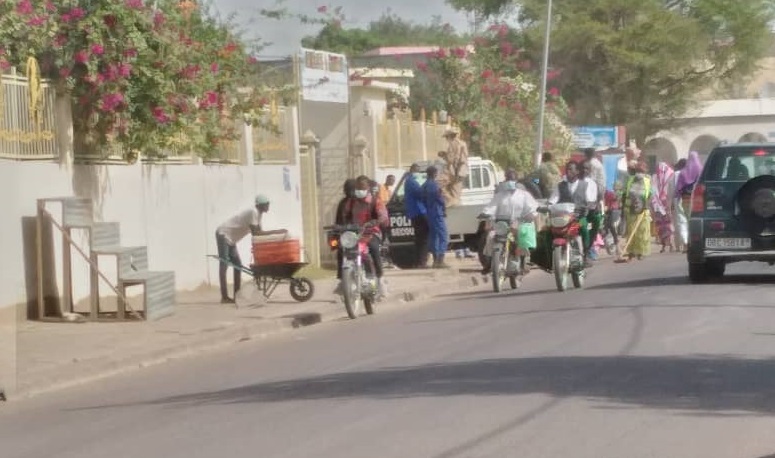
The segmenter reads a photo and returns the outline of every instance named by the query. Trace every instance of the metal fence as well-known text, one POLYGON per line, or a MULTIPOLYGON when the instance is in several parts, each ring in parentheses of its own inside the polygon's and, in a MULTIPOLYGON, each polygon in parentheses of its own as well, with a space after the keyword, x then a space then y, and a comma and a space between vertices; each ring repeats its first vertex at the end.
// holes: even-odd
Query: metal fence
POLYGON ((377 129, 378 161, 378 167, 389 167, 402 168, 407 167, 416 161, 431 160, 437 157, 438 152, 447 149, 447 142, 441 137, 448 125, 442 124, 436 124, 431 122, 407 120, 396 118, 386 119, 379 124, 377 129))
POLYGON ((37 114, 30 109, 31 91, 26 78, 14 75, 1 75, 0 80, 0 158, 18 160, 46 160, 58 157, 58 151, 56 137, 55 106, 56 99, 55 90, 46 80, 42 82, 40 95, 42 99, 37 114))
POLYGON ((279 107, 275 114, 268 112, 265 115, 265 120, 270 125, 276 128, 276 130, 258 126, 254 126, 252 132, 254 157, 257 164, 295 164, 295 137, 294 133, 295 125, 293 117, 293 110, 285 107, 279 107))

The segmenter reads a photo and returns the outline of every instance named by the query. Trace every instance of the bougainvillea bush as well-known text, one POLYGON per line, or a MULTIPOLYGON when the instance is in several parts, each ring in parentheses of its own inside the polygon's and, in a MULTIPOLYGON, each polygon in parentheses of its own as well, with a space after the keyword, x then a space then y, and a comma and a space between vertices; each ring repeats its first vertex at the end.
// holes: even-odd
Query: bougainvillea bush
MULTIPOLYGON (((415 113, 420 108, 436 111, 445 110, 461 128, 464 136, 469 140, 472 152, 491 158, 503 167, 515 167, 521 171, 531 170, 534 165, 540 101, 539 81, 529 62, 522 57, 520 51, 514 44, 514 33, 506 25, 494 25, 468 48, 440 49, 419 65, 420 76, 411 93, 415 113)), ((572 150, 572 133, 563 122, 568 114, 568 109, 557 88, 550 85, 547 96, 544 148, 563 155, 572 150)), ((549 73, 550 84, 556 76, 556 70, 549 73)))
POLYGON ((103 146, 118 144, 125 151, 141 152, 151 155, 167 150, 193 151, 204 157, 212 156, 226 141, 235 138, 235 119, 258 111, 268 103, 269 88, 257 86, 256 78, 258 67, 252 48, 237 37, 229 23, 215 18, 191 0, 0 0, 0 69, 12 66, 23 69, 30 55, 38 59, 43 76, 52 80, 60 92, 72 94, 74 127, 87 145, 99 150, 103 146), (252 86, 251 93, 236 90, 252 86))

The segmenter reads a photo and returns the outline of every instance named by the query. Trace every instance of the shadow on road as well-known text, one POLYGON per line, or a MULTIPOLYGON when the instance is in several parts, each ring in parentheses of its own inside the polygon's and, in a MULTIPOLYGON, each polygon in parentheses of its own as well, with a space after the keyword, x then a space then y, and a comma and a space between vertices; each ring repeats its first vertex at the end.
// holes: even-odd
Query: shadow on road
POLYGON ((690 283, 688 277, 682 276, 645 278, 628 281, 618 282, 592 286, 588 287, 587 290, 608 289, 621 289, 640 288, 664 286, 674 286, 683 285, 700 287, 718 285, 760 285, 775 284, 775 275, 726 275, 724 277, 711 281, 705 285, 694 285, 690 283))
MULTIPOLYGON (((544 394, 559 398, 573 397, 628 406, 673 409, 699 414, 722 413, 752 413, 770 415, 775 412, 775 361, 749 359, 610 356, 606 357, 551 357, 516 359, 496 359, 449 364, 441 364, 358 372, 337 373, 323 376, 249 385, 230 389, 170 397, 139 404, 188 407, 214 404, 265 403, 305 400, 345 399, 363 398, 385 400, 424 397, 489 396, 544 394)), ((122 407, 109 405, 91 408, 122 407)))

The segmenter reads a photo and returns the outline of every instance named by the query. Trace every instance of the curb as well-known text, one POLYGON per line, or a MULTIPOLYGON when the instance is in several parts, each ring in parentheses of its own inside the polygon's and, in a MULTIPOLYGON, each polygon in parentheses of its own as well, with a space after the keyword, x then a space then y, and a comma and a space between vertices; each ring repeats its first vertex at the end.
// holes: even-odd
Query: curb
MULTIPOLYGON (((19 382, 16 392, 8 395, 8 401, 27 399, 43 394, 74 387, 172 361, 209 353, 247 341, 260 340, 284 332, 342 319, 345 315, 343 310, 336 312, 312 312, 299 316, 274 318, 252 323, 241 323, 235 326, 192 336, 177 344, 149 351, 141 351, 115 358, 108 359, 100 357, 75 361, 61 364, 50 370, 38 372, 29 383, 19 382)), ((430 300, 441 292, 461 291, 480 284, 473 275, 446 271, 456 279, 448 282, 441 282, 434 275, 435 282, 430 285, 399 292, 383 303, 382 306, 391 306, 430 300)))

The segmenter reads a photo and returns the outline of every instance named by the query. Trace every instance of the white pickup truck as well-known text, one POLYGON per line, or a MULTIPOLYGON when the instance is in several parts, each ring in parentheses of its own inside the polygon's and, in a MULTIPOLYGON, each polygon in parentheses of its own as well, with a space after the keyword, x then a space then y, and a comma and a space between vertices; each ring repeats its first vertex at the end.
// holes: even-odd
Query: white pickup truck
MULTIPOLYGON (((478 157, 470 157, 468 161, 469 169, 469 176, 465 183, 461 198, 461 204, 447 209, 447 224, 449 236, 450 248, 454 249, 466 246, 476 250, 479 242, 477 235, 479 228, 477 217, 488 203, 492 200, 495 188, 502 178, 502 174, 496 165, 491 161, 478 157)), ((415 266, 417 254, 414 248, 414 231, 411 220, 405 215, 404 206, 404 176, 399 182, 388 205, 391 223, 390 236, 390 253, 393 262, 400 268, 409 268, 415 266)), ((433 164, 433 162, 420 163, 423 176, 420 180, 420 184, 425 182, 424 174, 427 167, 433 164)))

